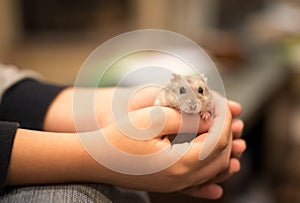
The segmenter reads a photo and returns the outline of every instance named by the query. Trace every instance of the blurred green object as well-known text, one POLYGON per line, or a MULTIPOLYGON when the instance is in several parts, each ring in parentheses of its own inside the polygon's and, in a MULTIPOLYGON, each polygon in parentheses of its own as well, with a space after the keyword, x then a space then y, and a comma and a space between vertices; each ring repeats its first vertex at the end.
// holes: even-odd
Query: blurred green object
POLYGON ((300 32, 299 35, 290 35, 283 38, 282 43, 282 54, 283 58, 286 63, 287 64, 293 68, 295 68, 300 69, 300 32))

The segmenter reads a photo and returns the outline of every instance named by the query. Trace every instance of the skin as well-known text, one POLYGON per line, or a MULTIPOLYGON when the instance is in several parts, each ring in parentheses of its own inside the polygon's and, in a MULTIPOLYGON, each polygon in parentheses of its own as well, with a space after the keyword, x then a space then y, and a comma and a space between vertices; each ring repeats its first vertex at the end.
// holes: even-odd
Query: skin
MULTIPOLYGON (((223 190, 219 183, 228 178, 233 174, 239 171, 240 167, 239 159, 246 148, 245 142, 240 138, 243 130, 243 122, 238 119, 232 120, 241 113, 241 106, 235 102, 229 101, 227 110, 225 126, 218 142, 212 153, 204 161, 199 161, 198 156, 205 138, 208 125, 201 124, 198 130, 199 136, 193 140, 191 147, 185 155, 170 167, 152 174, 135 176, 118 173, 110 170, 99 164, 89 155, 81 144, 75 130, 74 120, 72 110, 73 88, 67 88, 60 93, 50 106, 44 121, 44 132, 21 129, 17 130, 12 152, 7 179, 7 185, 33 184, 73 182, 88 182, 105 183, 137 189, 161 192, 181 191, 185 194, 203 198, 214 199, 221 197, 223 190)), ((111 104, 114 92, 114 88, 98 89, 95 99, 97 103, 102 104, 96 106, 96 114, 102 134, 115 146, 126 152, 134 154, 147 154, 164 149, 170 142, 166 135, 176 133, 180 126, 181 115, 178 111, 166 107, 162 108, 166 116, 166 124, 161 133, 149 140, 141 141, 130 139, 119 131, 112 119, 112 109, 111 104)), ((128 106, 129 115, 137 127, 144 127, 149 124, 145 122, 154 100, 159 90, 155 88, 146 88, 133 96, 128 106)), ((154 122, 161 123, 160 118, 155 118, 154 122)), ((184 130, 190 132, 188 124, 184 130)), ((86 88, 81 91, 91 91, 86 88)), ((87 130, 91 127, 87 125, 87 130)))

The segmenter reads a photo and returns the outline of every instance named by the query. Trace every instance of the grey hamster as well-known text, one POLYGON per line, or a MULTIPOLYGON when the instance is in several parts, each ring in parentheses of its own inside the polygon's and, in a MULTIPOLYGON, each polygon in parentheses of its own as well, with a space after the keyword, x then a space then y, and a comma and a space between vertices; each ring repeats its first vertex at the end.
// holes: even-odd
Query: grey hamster
POLYGON ((206 79, 202 76, 186 76, 178 74, 173 73, 169 84, 164 88, 162 90, 158 95, 155 101, 154 105, 165 106, 169 107, 174 108, 188 114, 200 113, 200 117, 204 120, 208 120, 211 116, 211 96, 209 88, 208 88, 206 79))

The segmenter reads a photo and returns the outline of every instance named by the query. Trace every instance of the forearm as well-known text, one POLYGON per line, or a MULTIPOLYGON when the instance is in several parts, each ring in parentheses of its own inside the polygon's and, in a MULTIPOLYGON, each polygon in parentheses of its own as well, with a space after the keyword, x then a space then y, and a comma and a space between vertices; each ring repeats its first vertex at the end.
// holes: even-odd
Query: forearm
POLYGON ((82 102, 82 106, 79 108, 83 108, 80 112, 76 110, 76 122, 80 122, 80 126, 84 126, 84 128, 80 128, 80 131, 88 131, 95 130, 107 124, 104 120, 108 119, 107 117, 111 115, 111 103, 113 95, 114 88, 106 88, 98 89, 97 93, 92 98, 88 98, 95 93, 95 89, 89 88, 80 88, 76 89, 71 87, 62 91, 54 100, 50 106, 47 113, 45 117, 44 126, 44 131, 67 132, 76 132, 76 127, 74 114, 73 105, 74 94, 77 94, 75 99, 79 97, 81 98, 94 99, 95 113, 97 116, 99 126, 94 126, 92 119, 94 119, 94 112, 89 111, 89 108, 94 108, 90 106, 85 106, 85 101, 82 102))
MULTIPOLYGON (((15 137, 11 155, 11 158, 7 174, 6 185, 23 185, 40 184, 63 183, 104 183, 129 187, 143 189, 140 185, 144 185, 145 188, 147 184, 142 181, 134 181, 132 176, 115 172, 106 168, 97 162, 85 149, 81 143, 77 134, 73 133, 52 133, 22 129, 18 129, 15 137)), ((135 179, 139 179, 138 175, 135 179)), ((107 156, 105 153, 103 156, 107 156)))
POLYGON ((70 87, 65 89, 58 94, 49 107, 44 119, 43 128, 44 131, 57 132, 75 132, 75 125, 73 117, 73 91, 74 93, 73 88, 70 87))
MULTIPOLYGON (((92 174, 86 167, 95 161, 88 154, 81 144, 77 135, 75 134, 53 133, 18 129, 15 138, 12 151, 10 163, 7 176, 7 185, 34 184, 73 182, 92 182, 92 174)), ((102 167, 98 163, 97 167, 99 174, 104 174, 106 173, 101 173, 102 167)), ((101 182, 101 177, 98 176, 98 182, 101 182)))

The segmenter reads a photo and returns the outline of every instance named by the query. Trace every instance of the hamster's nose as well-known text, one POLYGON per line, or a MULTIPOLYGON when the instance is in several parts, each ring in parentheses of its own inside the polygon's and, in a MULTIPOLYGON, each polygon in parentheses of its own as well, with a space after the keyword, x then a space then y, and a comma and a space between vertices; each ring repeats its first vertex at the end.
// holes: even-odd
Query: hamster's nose
POLYGON ((186 103, 190 106, 196 106, 196 101, 195 101, 191 99, 187 100, 186 103))
POLYGON ((196 104, 192 104, 194 105, 190 105, 190 109, 192 110, 196 110, 196 104))

